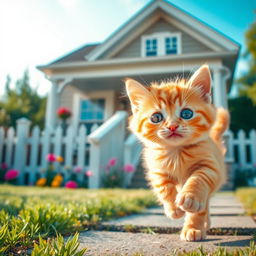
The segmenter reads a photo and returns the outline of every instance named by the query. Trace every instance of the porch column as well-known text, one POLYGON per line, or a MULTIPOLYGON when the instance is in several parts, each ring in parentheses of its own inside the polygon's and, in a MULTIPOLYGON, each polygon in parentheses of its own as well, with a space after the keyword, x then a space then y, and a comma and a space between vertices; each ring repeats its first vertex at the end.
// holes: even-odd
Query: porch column
POLYGON ((57 92, 58 88, 56 82, 52 81, 52 83, 50 91, 48 94, 47 100, 46 117, 45 123, 45 127, 50 129, 54 129, 56 125, 56 112, 58 104, 58 94, 57 92))
POLYGON ((228 106, 227 101, 227 96, 226 89, 227 91, 226 85, 226 81, 230 74, 229 70, 225 67, 219 67, 214 69, 213 70, 213 99, 215 106, 219 107, 223 107, 227 109, 228 106))

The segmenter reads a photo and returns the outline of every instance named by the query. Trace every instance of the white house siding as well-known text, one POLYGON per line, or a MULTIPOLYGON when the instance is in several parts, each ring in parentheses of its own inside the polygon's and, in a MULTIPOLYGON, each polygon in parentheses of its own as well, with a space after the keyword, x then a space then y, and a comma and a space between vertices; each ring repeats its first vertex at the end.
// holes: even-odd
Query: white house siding
MULTIPOLYGON (((213 51, 186 33, 177 28, 173 25, 167 22, 163 19, 160 19, 148 29, 134 40, 127 46, 113 57, 114 58, 125 58, 140 57, 141 55, 141 36, 144 35, 149 35, 158 32, 179 32, 181 33, 182 45, 182 54, 189 53, 209 52, 213 51)), ((109 52, 113 50, 114 49, 111 49, 104 55, 107 56, 109 52)))

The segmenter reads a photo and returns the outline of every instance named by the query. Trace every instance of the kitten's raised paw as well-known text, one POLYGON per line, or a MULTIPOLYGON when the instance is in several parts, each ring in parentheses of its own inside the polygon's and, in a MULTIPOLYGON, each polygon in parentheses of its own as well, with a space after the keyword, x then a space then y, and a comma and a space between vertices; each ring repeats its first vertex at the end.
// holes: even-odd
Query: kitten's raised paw
POLYGON ((183 229, 180 236, 181 240, 188 241, 198 241, 202 240, 206 238, 206 234, 205 230, 203 230, 192 228, 183 228, 183 229))
POLYGON ((181 193, 179 194, 178 194, 175 203, 176 201, 177 206, 181 208, 183 211, 192 212, 199 212, 205 209, 206 204, 204 201, 200 200, 195 196, 191 193, 181 193))
POLYGON ((177 207, 178 208, 171 209, 168 207, 164 207, 165 215, 170 218, 173 219, 177 219, 182 217, 185 213, 184 211, 177 207))

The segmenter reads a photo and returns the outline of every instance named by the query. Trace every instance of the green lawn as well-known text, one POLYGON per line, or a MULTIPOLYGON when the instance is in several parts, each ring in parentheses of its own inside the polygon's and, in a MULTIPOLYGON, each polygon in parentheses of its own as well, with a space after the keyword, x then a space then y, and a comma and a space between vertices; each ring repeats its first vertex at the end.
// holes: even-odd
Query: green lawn
POLYGON ((243 204, 245 208, 248 215, 256 215, 256 188, 240 188, 236 191, 236 195, 240 200, 243 204))
POLYGON ((157 204, 151 191, 145 190, 131 190, 113 189, 91 190, 82 189, 70 190, 63 188, 55 188, 20 187, 1 185, 0 190, 0 256, 4 253, 16 253, 19 251, 26 251, 27 248, 35 247, 33 255, 77 255, 75 254, 63 254, 60 252, 54 254, 55 247, 60 249, 74 251, 77 245, 77 235, 65 246, 61 236, 47 243, 43 239, 50 236, 55 236, 58 234, 68 234, 75 231, 83 230, 90 225, 96 224, 111 218, 138 212, 144 208, 157 204))

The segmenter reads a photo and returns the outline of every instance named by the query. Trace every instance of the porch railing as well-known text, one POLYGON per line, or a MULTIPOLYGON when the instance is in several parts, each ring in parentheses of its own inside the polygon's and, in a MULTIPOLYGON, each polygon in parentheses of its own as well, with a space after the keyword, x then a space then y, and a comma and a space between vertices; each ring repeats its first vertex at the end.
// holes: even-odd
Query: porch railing
POLYGON ((93 174, 89 181, 89 188, 97 188, 101 186, 102 175, 104 175, 104 170, 107 165, 108 161, 112 158, 117 158, 117 164, 116 168, 122 169, 123 163, 123 156, 124 146, 126 127, 127 113, 124 111, 117 111, 115 115, 114 115, 96 130, 91 134, 89 136, 89 141, 91 145, 90 152, 90 163, 89 167, 93 174))
POLYGON ((142 146, 134 134, 130 134, 125 143, 124 150, 124 164, 131 164, 133 165, 135 169, 134 172, 130 172, 126 174, 124 184, 125 187, 128 187, 130 184, 133 176, 136 171, 137 168, 140 161, 141 156, 142 146))

